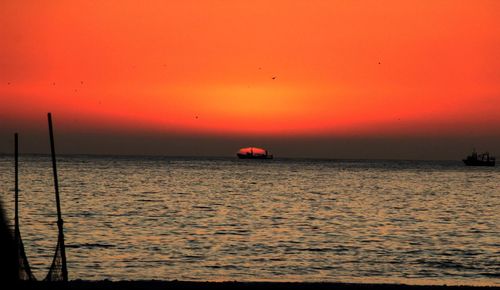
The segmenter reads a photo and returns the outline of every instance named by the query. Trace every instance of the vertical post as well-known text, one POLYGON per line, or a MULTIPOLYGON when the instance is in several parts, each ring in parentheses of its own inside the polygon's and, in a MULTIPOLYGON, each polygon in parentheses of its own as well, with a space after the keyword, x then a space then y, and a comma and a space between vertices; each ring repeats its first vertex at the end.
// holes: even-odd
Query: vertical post
POLYGON ((19 237, 20 239, 18 227, 19 226, 18 209, 18 194, 19 190, 18 185, 19 184, 18 179, 18 135, 16 132, 14 135, 15 142, 14 146, 15 156, 15 214, 14 221, 15 219, 14 232, 14 238, 15 254, 16 272, 17 276, 16 279, 20 280, 21 276, 20 273, 20 262, 19 255, 20 251, 19 246, 19 237))
POLYGON ((18 246, 18 229, 19 222, 18 211, 18 196, 19 190, 18 183, 19 185, 18 176, 18 134, 16 133, 14 134, 15 144, 15 224, 14 237, 16 244, 16 249, 18 246))
POLYGON ((57 222, 59 234, 59 239, 61 255, 61 264, 62 262, 61 268, 63 277, 63 281, 68 281, 68 275, 67 270, 65 250, 64 239, 63 224, 63 220, 61 216, 60 202, 59 193, 58 178, 57 173, 55 151, 54 140, 51 113, 48 113, 48 120, 50 140, 52 160, 53 171, 56 200, 57 212, 58 220, 57 222))

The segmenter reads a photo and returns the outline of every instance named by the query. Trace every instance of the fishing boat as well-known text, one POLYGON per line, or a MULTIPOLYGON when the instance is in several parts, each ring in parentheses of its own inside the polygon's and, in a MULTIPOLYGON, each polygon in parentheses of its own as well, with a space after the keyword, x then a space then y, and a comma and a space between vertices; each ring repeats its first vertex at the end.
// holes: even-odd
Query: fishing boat
POLYGON ((243 159, 273 159, 273 155, 267 153, 269 152, 265 149, 254 147, 247 147, 245 148, 241 148, 237 153, 238 158, 243 159))
POLYGON ((491 156, 490 156, 489 152, 481 153, 483 154, 478 154, 475 149, 474 149, 471 155, 467 156, 467 158, 462 160, 467 166, 495 166, 495 157, 491 156))

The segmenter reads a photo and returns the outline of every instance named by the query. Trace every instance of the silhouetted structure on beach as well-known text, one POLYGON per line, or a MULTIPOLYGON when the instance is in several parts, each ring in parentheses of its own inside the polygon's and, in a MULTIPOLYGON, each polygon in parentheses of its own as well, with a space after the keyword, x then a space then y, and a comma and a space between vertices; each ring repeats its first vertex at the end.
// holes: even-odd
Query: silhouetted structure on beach
POLYGON ((19 223, 19 211, 18 202, 19 196, 18 159, 18 135, 16 132, 15 137, 15 214, 14 239, 14 243, 16 250, 17 256, 16 263, 16 267, 18 270, 18 280, 36 280, 31 270, 24 248, 20 232, 19 223))
MULTIPOLYGON (((56 163, 54 139, 53 132, 51 114, 48 112, 48 119, 50 140, 54 181, 57 211, 58 239, 53 260, 48 273, 44 280, 45 281, 68 281, 68 277, 64 239, 63 222, 61 214, 58 180, 56 163)), ((34 281, 36 279, 32 272, 26 255, 21 237, 19 226, 18 201, 18 195, 19 191, 18 186, 18 135, 16 132, 15 137, 15 214, 14 245, 17 255, 14 269, 17 269, 16 279, 34 281)))
POLYGON ((47 281, 68 281, 68 275, 66 261, 66 257, 64 240, 63 221, 61 214, 58 180, 56 161, 54 140, 51 113, 48 113, 48 120, 50 140, 54 183, 56 202, 57 210, 58 240, 55 253, 52 264, 47 275, 45 279, 47 281))
POLYGON ((1 258, 0 261, 0 280, 4 285, 8 285, 12 282, 19 280, 18 271, 17 264, 18 266, 16 251, 16 246, 13 239, 8 227, 1 204, 0 205, 0 246, 1 244, 0 253, 1 258))

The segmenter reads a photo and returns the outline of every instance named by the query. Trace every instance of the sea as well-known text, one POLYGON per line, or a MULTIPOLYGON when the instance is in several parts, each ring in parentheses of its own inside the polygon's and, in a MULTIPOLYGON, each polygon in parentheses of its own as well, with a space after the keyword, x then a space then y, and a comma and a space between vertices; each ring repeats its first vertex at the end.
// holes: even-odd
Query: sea
MULTIPOLYGON (((302 159, 239 160, 235 157, 229 158, 60 155, 57 160, 69 280, 152 280, 223 281, 280 281, 390 283, 452 285, 500 285, 500 167, 467 167, 458 161, 336 160, 302 159)), ((20 230, 29 262, 37 279, 44 278, 52 261, 57 241, 57 217, 50 155, 21 155, 19 160, 20 210, 20 230)), ((0 155, 0 195, 6 217, 13 227, 14 211, 14 158, 10 155, 0 155)))

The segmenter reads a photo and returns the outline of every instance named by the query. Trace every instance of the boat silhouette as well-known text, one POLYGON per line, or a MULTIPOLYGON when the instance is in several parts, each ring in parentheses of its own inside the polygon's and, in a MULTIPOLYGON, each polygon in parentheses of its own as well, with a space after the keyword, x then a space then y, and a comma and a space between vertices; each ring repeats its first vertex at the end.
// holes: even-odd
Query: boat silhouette
POLYGON ((241 148, 237 153, 238 158, 243 159, 273 159, 273 155, 272 154, 268 154, 268 151, 264 149, 256 147, 248 147, 244 148, 241 148))
POLYGON ((488 151, 481 154, 478 154, 475 149, 474 149, 471 155, 467 156, 467 158, 462 160, 467 166, 495 166, 495 157, 491 156, 488 151))

